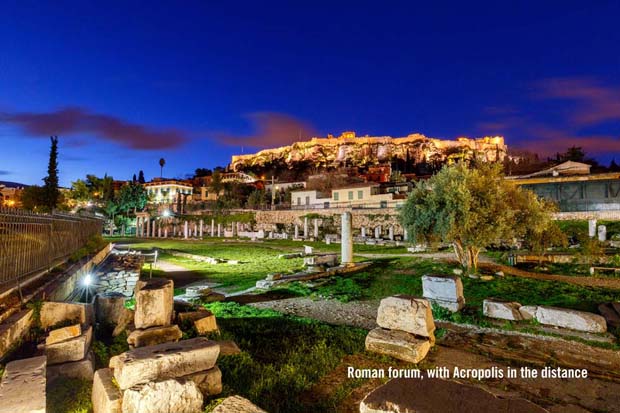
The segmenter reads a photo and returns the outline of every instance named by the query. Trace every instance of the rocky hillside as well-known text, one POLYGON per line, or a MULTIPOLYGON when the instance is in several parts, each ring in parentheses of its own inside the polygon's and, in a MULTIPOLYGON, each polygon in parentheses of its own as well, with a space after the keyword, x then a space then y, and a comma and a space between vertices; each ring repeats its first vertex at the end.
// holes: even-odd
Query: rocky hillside
POLYGON ((397 161, 409 163, 414 165, 424 163, 430 164, 443 163, 452 158, 472 158, 477 157, 486 161, 503 161, 507 151, 503 137, 461 138, 454 140, 442 140, 415 134, 400 138, 384 137, 356 137, 353 132, 347 132, 339 137, 317 138, 283 147, 263 150, 254 154, 233 156, 230 167, 235 171, 249 171, 272 165, 285 165, 292 169, 296 164, 317 167, 357 166, 362 167, 397 161))

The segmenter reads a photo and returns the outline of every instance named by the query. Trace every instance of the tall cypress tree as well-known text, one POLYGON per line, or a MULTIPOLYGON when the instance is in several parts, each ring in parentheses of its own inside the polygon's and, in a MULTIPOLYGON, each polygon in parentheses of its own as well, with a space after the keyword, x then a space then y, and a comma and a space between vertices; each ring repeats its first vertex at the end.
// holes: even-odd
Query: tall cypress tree
POLYGON ((57 207, 60 197, 58 171, 58 136, 51 136, 50 139, 51 143, 48 167, 48 175, 43 179, 44 183, 44 192, 45 206, 51 211, 57 207))
POLYGON ((140 184, 144 184, 145 182, 144 172, 141 170, 140 169, 138 177, 138 181, 140 184))

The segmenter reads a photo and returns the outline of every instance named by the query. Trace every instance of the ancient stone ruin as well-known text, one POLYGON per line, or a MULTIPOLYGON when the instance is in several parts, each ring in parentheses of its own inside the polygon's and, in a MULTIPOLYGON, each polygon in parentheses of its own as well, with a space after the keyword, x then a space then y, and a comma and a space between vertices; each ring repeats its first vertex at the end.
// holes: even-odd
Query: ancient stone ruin
POLYGON ((453 312, 461 310, 465 305, 465 300, 463 292, 463 285, 459 276, 455 275, 425 275, 422 277, 423 291, 423 297, 427 299, 432 303, 453 312))
POLYGON ((485 316, 493 318, 515 321, 528 320, 534 319, 544 325, 591 333, 603 333, 607 332, 607 323, 604 317, 597 314, 569 309, 545 306, 523 306, 516 302, 509 302, 491 299, 485 299, 483 303, 483 312, 485 316))
POLYGON ((134 349, 114 357, 110 361, 109 368, 98 370, 95 375, 92 397, 94 413, 103 413, 121 412, 129 413, 154 413, 177 412, 196 413, 202 411, 204 397, 221 393, 221 373, 215 364, 221 349, 217 343, 202 337, 192 339, 166 343, 134 349))
MULTIPOLYGON (((136 288, 136 304, 132 323, 123 326, 130 331, 127 340, 131 350, 112 358, 108 368, 98 370, 95 374, 92 397, 95 413, 106 413, 119 412, 130 413, 201 412, 205 397, 219 394, 222 390, 221 373, 215 362, 222 351, 219 343, 202 337, 179 341, 182 335, 179 325, 173 323, 173 282, 166 279, 155 278, 137 282, 136 288)), ((180 323, 192 322, 199 335, 218 331, 215 316, 207 310, 179 313, 176 320, 180 323)), ((101 317, 109 319, 122 318, 114 308, 117 304, 104 297, 98 308, 102 309, 101 317), (114 318, 107 314, 115 314, 114 318)), ((225 354, 233 354, 239 350, 234 343, 224 343, 225 354)))
POLYGON ((46 413, 46 384, 60 378, 76 378, 88 380, 93 380, 94 364, 94 359, 91 348, 93 330, 92 325, 94 319, 91 306, 86 304, 55 302, 44 302, 40 311, 40 319, 41 327, 45 329, 51 328, 43 344, 38 346, 37 353, 42 355, 14 361, 7 363, 0 387, 0 413, 36 412, 46 413))
POLYGON ((134 252, 123 252, 115 251, 110 257, 102 269, 96 273, 96 290, 98 294, 114 293, 121 294, 127 297, 132 297, 134 293, 135 287, 140 277, 141 270, 145 257, 134 252))
POLYGON ((377 316, 377 323, 379 327, 370 331, 366 338, 365 345, 368 351, 384 354, 412 363, 418 363, 424 359, 435 342, 434 332, 435 326, 430 304, 426 299, 403 295, 398 295, 381 300, 377 316))

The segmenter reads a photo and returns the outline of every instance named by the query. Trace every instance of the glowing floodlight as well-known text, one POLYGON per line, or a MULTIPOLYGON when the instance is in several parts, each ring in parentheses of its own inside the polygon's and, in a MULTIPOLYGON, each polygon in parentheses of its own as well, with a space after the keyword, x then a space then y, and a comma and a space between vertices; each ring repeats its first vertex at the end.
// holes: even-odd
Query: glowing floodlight
POLYGON ((91 285, 92 281, 92 278, 91 274, 86 274, 83 279, 82 281, 83 285, 87 287, 91 285))
POLYGON ((162 214, 163 217, 169 217, 170 215, 170 211, 168 210, 164 210, 162 214))

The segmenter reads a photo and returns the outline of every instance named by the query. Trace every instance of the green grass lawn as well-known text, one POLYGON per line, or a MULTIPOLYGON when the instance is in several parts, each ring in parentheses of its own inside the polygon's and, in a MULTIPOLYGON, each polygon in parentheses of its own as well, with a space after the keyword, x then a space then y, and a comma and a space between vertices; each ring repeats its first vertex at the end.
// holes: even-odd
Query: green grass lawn
MULTIPOLYGON (((305 243, 282 240, 272 240, 261 243, 239 242, 162 240, 143 242, 134 242, 133 247, 146 249, 155 247, 170 249, 217 258, 240 260, 239 265, 219 264, 213 265, 164 254, 162 258, 197 272, 210 281, 220 283, 232 291, 247 289, 271 272, 295 272, 303 267, 302 258, 280 259, 278 254, 300 251, 305 243)), ((456 265, 417 257, 388 257, 373 260, 376 264, 364 271, 344 277, 335 277, 314 288, 298 283, 288 285, 280 288, 298 295, 335 298, 345 301, 364 299, 378 299, 397 294, 422 295, 421 277, 426 274, 451 274, 456 265)), ((507 276, 488 281, 463 277, 464 293, 468 306, 479 307, 484 299, 491 297, 518 302, 524 305, 549 305, 595 312, 599 303, 620 300, 620 295, 617 291, 579 286, 565 283, 507 276)), ((316 243, 318 252, 336 251, 339 246, 316 243)), ((400 247, 377 247, 374 253, 397 253, 400 247)), ((355 251, 365 250, 373 246, 356 246, 355 251)))
MULTIPOLYGON (((165 253, 160 254, 160 258, 196 272, 210 282, 218 283, 222 287, 229 288, 231 292, 244 290, 254 286, 257 281, 265 278, 267 274, 276 272, 285 273, 292 273, 303 269, 303 258, 283 259, 277 257, 281 254, 303 251, 303 245, 310 245, 315 247, 315 252, 340 252, 340 244, 334 244, 328 245, 322 242, 299 242, 287 240, 272 240, 261 242, 234 241, 221 239, 207 239, 202 241, 166 240, 144 240, 128 238, 126 239, 113 239, 113 241, 131 243, 132 248, 148 250, 154 248, 177 251, 221 259, 237 260, 241 263, 236 265, 226 264, 210 264, 165 253)), ((405 253, 406 249, 402 247, 355 245, 355 252, 390 253, 405 253)), ((147 264, 143 271, 149 270, 147 264)))
POLYGON ((206 305, 216 315, 222 334, 222 338, 234 340, 242 350, 240 355, 223 357, 218 360, 218 365, 222 371, 224 392, 220 397, 237 394, 242 395, 271 413, 279 413, 334 412, 336 406, 347 393, 335 390, 333 396, 325 400, 304 397, 314 384, 331 372, 340 364, 344 356, 364 352, 365 330, 338 326, 333 326, 313 320, 285 315, 271 310, 264 310, 232 303, 214 303, 206 305))
MULTIPOLYGON (((420 258, 397 257, 375 260, 375 265, 365 271, 350 275, 345 278, 335 277, 327 283, 312 289, 296 285, 286 287, 299 294, 336 298, 346 302, 355 299, 379 299, 396 294, 422 295, 422 276, 426 274, 451 274, 456 265, 420 258)), ((620 301, 620 292, 601 288, 592 288, 565 283, 508 276, 502 278, 497 277, 492 281, 462 277, 465 298, 469 307, 481 307, 483 299, 492 297, 505 300, 516 301, 524 305, 547 305, 596 312, 598 304, 611 301, 620 301)))
MULTIPOLYGON (((217 363, 222 372, 223 393, 215 398, 206 401, 206 412, 211 411, 222 398, 232 395, 242 395, 272 413, 336 412, 335 407, 348 393, 335 388, 333 394, 326 398, 307 397, 312 387, 337 367, 346 355, 364 353, 365 330, 331 325, 314 320, 284 315, 273 310, 259 309, 234 303, 215 303, 206 305, 216 315, 221 334, 211 338, 234 340, 242 350, 240 355, 220 357, 217 363)), ((73 379, 58 379, 48 388, 48 405, 51 413, 92 413, 91 393, 92 382, 73 379)), ((121 338, 100 341, 96 339, 94 346, 98 369, 108 364, 110 356, 127 350, 124 334, 121 338)), ((190 324, 181 326, 184 339, 192 338, 197 334, 190 324)), ((341 386, 352 387, 351 383, 345 381, 341 386)), ((367 355, 372 359, 381 356, 367 355)))

